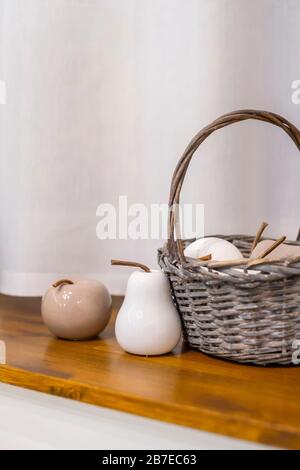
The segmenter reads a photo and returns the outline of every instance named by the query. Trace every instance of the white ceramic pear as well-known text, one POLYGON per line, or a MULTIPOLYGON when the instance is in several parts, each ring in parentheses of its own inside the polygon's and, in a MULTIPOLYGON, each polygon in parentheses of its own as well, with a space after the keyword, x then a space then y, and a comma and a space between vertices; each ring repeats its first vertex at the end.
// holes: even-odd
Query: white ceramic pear
MULTIPOLYGON (((117 340, 120 346, 127 352, 138 355, 161 355, 172 351, 179 341, 181 336, 181 322, 177 311, 172 300, 169 283, 164 273, 160 271, 149 271, 148 272, 138 271, 133 272, 128 281, 125 299, 116 319, 115 331, 117 340)), ((116 261, 112 264, 119 264, 116 261)))

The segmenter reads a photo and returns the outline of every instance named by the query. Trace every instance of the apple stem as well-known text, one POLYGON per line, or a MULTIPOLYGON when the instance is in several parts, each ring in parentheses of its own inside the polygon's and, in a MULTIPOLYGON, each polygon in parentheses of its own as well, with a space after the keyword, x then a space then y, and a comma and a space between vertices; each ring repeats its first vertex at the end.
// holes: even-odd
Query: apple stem
POLYGON ((148 273, 152 272, 151 271, 149 267, 143 264, 136 262, 127 261, 119 260, 111 260, 111 265, 127 266, 131 267, 135 267, 139 268, 148 273))
POLYGON ((64 284, 74 284, 74 282, 68 279, 62 279, 60 280, 59 280, 52 284, 53 287, 56 288, 64 284))

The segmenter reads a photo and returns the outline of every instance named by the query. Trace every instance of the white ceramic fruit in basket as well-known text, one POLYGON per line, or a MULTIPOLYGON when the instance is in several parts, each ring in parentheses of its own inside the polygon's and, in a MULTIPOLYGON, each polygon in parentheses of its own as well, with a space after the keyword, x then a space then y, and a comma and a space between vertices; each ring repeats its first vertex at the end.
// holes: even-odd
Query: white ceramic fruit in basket
MULTIPOLYGON (((287 258, 294 256, 300 256, 300 246, 284 244, 283 244, 274 249, 268 257, 273 260, 277 260, 287 258)), ((260 258, 261 255, 274 244, 274 240, 264 240, 259 242, 251 254, 251 259, 260 258)))
MULTIPOLYGON (((172 300, 169 282, 165 274, 160 271, 136 271, 131 274, 127 286, 125 299, 121 308, 117 316, 115 328, 116 338, 120 346, 127 352, 137 355, 161 355, 172 351, 179 341, 181 337, 181 322, 177 311, 172 300)), ((121 262, 111 262, 118 265, 121 262)))
POLYGON ((226 240, 215 237, 209 237, 205 238, 202 238, 195 241, 185 248, 184 253, 185 257, 196 258, 196 259, 210 255, 212 260, 217 261, 223 261, 241 259, 243 258, 243 256, 239 249, 233 245, 233 244, 226 240))

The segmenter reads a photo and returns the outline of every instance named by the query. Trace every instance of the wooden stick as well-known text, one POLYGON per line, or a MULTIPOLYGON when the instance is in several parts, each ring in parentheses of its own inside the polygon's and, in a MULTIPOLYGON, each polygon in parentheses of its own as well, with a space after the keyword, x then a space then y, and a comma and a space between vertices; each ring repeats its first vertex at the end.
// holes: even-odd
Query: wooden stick
POLYGON ((249 259, 247 258, 244 258, 240 259, 233 260, 217 261, 213 261, 209 263, 208 263, 207 267, 212 268, 220 268, 240 266, 247 265, 249 261, 249 259))
POLYGON ((259 242, 261 238, 263 233, 268 226, 269 224, 263 221, 259 229, 258 230, 252 245, 251 250, 251 254, 259 242))
MULTIPOLYGON (((285 259, 284 259, 273 261, 267 258, 261 258, 250 260, 252 259, 246 258, 245 259, 235 260, 222 261, 218 262, 216 261, 207 264, 207 267, 212 268, 226 268, 244 266, 246 267, 246 269, 260 265, 272 263, 279 263, 287 260, 285 259)), ((300 262, 300 258, 299 256, 299 260, 300 262)))
POLYGON ((299 230, 296 241, 299 242, 300 242, 300 227, 299 230))
POLYGON ((203 256, 198 258, 199 261, 210 261, 212 259, 212 255, 210 254, 203 256))
POLYGON ((143 264, 136 262, 127 261, 121 260, 111 260, 111 265, 117 265, 122 266, 135 267, 139 268, 148 273, 152 272, 151 271, 149 267, 143 264))
POLYGON ((289 266, 293 264, 300 263, 300 258, 299 254, 298 256, 293 255, 295 256, 291 256, 286 259, 285 258, 285 263, 288 267, 289 266))
POLYGON ((52 284, 53 287, 56 288, 62 285, 67 284, 73 284, 75 283, 71 280, 67 279, 62 279, 60 280, 59 280, 52 284))
POLYGON ((248 264, 247 265, 246 269, 253 267, 255 267, 259 265, 271 263, 270 259, 266 258, 259 258, 257 259, 250 260, 248 264))
POLYGON ((252 260, 248 258, 244 258, 240 259, 224 261, 213 261, 207 264, 207 268, 231 268, 241 266, 247 266, 247 268, 261 264, 271 263, 272 261, 270 259, 266 259, 266 255, 267 256, 286 240, 286 237, 282 237, 277 240, 258 258, 252 260))
POLYGON ((286 240, 286 236, 283 236, 277 240, 268 248, 262 253, 258 259, 262 259, 264 258, 272 252, 280 245, 286 240))

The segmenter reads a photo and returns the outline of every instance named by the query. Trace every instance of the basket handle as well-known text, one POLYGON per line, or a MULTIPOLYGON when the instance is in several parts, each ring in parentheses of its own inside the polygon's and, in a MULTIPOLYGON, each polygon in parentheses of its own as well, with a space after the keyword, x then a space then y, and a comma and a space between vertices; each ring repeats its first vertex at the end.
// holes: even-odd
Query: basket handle
POLYGON ((250 119, 258 120, 270 123, 283 129, 294 142, 300 152, 300 131, 292 124, 284 118, 279 115, 270 112, 259 110, 239 110, 221 116, 203 129, 192 139, 178 163, 173 174, 170 191, 169 201, 168 230, 168 240, 167 245, 169 256, 173 259, 185 260, 179 226, 179 219, 177 211, 180 198, 181 189, 190 163, 195 152, 202 143, 215 131, 232 124, 242 121, 250 119), (176 231, 176 241, 175 238, 175 233, 176 231))

